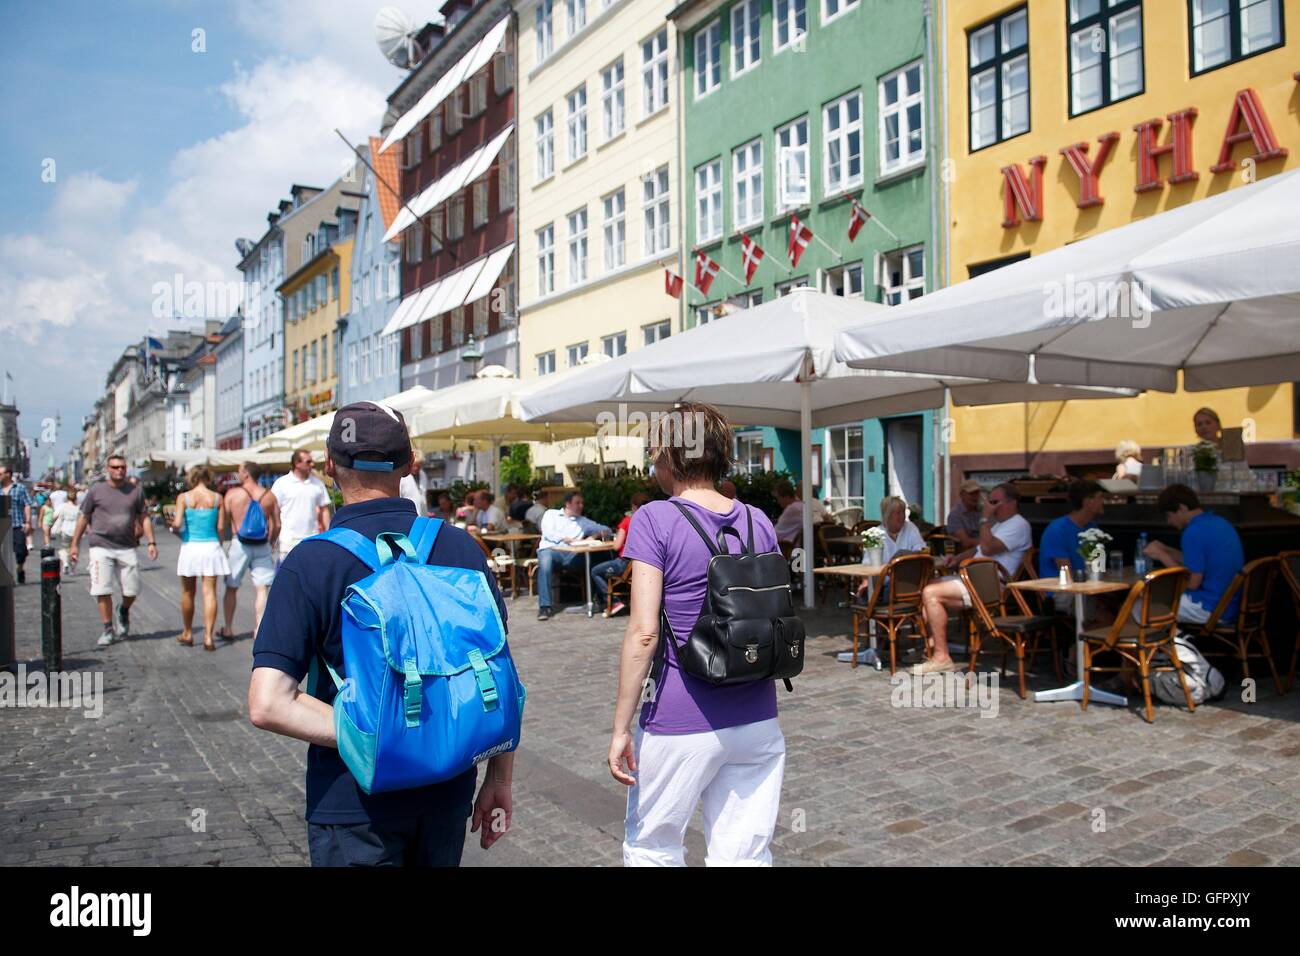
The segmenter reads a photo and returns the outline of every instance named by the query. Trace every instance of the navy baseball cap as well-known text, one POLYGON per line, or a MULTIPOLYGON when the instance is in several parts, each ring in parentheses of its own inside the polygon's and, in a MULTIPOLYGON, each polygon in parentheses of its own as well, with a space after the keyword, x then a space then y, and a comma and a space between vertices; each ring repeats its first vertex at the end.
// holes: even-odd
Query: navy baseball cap
POLYGON ((411 463, 411 440, 402 414, 381 402, 367 401, 347 405, 335 414, 327 442, 327 450, 331 459, 338 465, 364 471, 388 472, 411 463), (359 460, 359 456, 365 456, 376 460, 359 460))

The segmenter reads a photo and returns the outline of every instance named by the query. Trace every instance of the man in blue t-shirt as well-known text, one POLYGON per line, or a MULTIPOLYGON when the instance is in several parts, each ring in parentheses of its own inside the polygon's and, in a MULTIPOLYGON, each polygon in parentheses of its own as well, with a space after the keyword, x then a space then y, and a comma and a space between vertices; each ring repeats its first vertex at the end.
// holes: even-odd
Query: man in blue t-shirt
MULTIPOLYGON (((1160 495, 1156 504, 1165 515, 1167 523, 1181 532, 1179 550, 1157 541, 1150 541, 1144 554, 1168 567, 1184 565, 1191 575, 1179 606, 1178 620, 1188 623, 1204 623, 1212 613, 1235 576, 1244 566, 1244 553, 1240 538, 1233 526, 1221 517, 1202 510, 1196 492, 1184 485, 1170 485, 1160 495)), ((1238 594, 1230 603, 1221 619, 1226 622, 1234 621, 1240 601, 1238 594)))
MULTIPOLYGON (((250 720, 259 728, 307 741, 306 814, 312 866, 459 865, 464 844, 466 819, 473 815, 471 831, 482 830, 480 845, 486 850, 510 827, 513 752, 490 758, 484 783, 475 802, 476 767, 449 781, 430 786, 370 794, 361 790, 337 750, 332 704, 337 690, 331 680, 317 680, 315 690, 301 691, 298 685, 320 657, 345 676, 341 637, 341 601, 347 587, 373 573, 362 561, 334 543, 307 538, 288 554, 275 577, 253 649, 253 670, 249 693, 250 720)), ((336 483, 345 503, 333 516, 332 526, 348 527, 373 540, 385 531, 408 532, 417 516, 413 502, 400 496, 400 481, 412 468, 411 444, 402 415, 379 402, 351 404, 337 413, 328 439, 325 475, 336 483)), ((429 563, 484 572, 505 622, 506 608, 479 545, 465 532, 445 523, 436 538, 429 563)))
MULTIPOLYGON (((1072 481, 1067 492, 1071 511, 1050 522, 1040 539, 1038 572, 1041 578, 1056 578, 1061 567, 1069 566, 1075 579, 1082 579, 1086 571, 1083 558, 1079 551, 1079 535, 1082 531, 1096 527, 1095 521, 1104 513, 1104 488, 1094 480, 1072 481)), ((1073 613, 1074 602, 1071 594, 1053 594, 1054 604, 1060 613, 1073 613)))

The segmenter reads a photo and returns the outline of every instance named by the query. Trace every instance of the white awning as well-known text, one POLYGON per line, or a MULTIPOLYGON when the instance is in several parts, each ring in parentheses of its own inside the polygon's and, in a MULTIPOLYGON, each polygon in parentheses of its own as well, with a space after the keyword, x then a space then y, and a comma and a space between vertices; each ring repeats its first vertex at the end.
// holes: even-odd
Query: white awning
POLYGON ((505 17, 492 27, 482 39, 459 61, 440 77, 431 89, 406 113, 397 120, 380 149, 380 154, 403 139, 466 79, 486 65, 497 51, 506 33, 509 18, 505 17))
POLYGON ((514 128, 511 124, 428 187, 403 205, 383 238, 385 242, 393 240, 420 218, 469 184, 477 180, 489 170, 514 128))
POLYGON ((386 325, 380 335, 388 335, 458 307, 477 301, 491 292, 515 249, 515 243, 510 243, 491 253, 407 296, 386 325))

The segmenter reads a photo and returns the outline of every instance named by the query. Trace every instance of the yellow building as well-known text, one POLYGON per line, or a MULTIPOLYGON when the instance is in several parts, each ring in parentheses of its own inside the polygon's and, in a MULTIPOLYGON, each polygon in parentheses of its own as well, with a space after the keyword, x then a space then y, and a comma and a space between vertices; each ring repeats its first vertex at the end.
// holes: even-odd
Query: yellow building
MULTIPOLYGON (((677 76, 674 63, 675 33, 665 17, 677 0, 626 0, 568 4, 546 0, 521 0, 516 5, 519 26, 520 258, 520 375, 524 378, 550 374, 606 355, 615 357, 677 331, 680 303, 665 293, 664 268, 681 274, 678 256, 680 189, 677 160, 677 76)), ((599 460, 641 466, 641 441, 611 437, 567 442, 534 447, 534 464, 552 469, 599 460)))
POLYGON ((340 332, 338 322, 344 309, 341 303, 350 302, 350 272, 357 217, 357 210, 340 207, 335 222, 323 222, 315 231, 304 238, 303 265, 279 286, 285 309, 285 401, 296 423, 337 409, 339 374, 338 353, 340 332))
MULTIPOLYGON (((1015 261, 1296 167, 1300 159, 1300 0, 1205 1, 1191 0, 939 0, 946 54, 947 98, 944 213, 947 222, 946 281, 956 283, 1015 261)), ((1252 465, 1299 465, 1297 387, 1283 385, 1176 394, 1150 393, 1131 399, 955 409, 951 449, 956 474, 1110 468, 1117 442, 1132 438, 1148 449, 1192 443, 1192 413, 1202 405, 1216 409, 1225 427, 1243 426, 1252 465)))

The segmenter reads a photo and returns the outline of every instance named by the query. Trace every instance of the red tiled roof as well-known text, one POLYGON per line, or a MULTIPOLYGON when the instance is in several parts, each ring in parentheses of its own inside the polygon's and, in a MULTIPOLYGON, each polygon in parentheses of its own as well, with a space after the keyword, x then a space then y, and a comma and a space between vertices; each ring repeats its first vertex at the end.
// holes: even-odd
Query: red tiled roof
POLYGON ((398 165, 398 149, 391 149, 380 155, 379 151, 384 141, 382 137, 371 136, 369 140, 371 161, 381 181, 375 184, 385 229, 390 228, 398 213, 400 206, 399 198, 400 180, 398 165))

